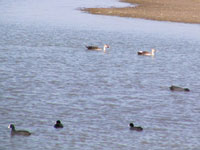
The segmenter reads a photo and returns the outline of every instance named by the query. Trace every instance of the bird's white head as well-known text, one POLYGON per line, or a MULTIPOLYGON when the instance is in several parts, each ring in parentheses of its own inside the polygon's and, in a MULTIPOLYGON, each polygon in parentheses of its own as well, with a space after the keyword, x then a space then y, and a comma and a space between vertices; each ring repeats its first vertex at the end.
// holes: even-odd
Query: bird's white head
POLYGON ((152 49, 152 55, 153 57, 156 51, 155 49, 152 49))
POLYGON ((106 44, 104 46, 104 50, 103 48, 104 52, 106 52, 106 48, 109 48, 109 46, 110 45, 106 44))
POLYGON ((105 44, 104 47, 109 48, 109 45, 107 44, 105 44))

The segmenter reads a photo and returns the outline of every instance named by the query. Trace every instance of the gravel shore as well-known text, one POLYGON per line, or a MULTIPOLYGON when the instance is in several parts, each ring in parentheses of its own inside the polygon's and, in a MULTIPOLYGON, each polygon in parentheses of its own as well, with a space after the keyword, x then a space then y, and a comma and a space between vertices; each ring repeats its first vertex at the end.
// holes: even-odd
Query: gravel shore
POLYGON ((200 0, 122 0, 120 1, 130 3, 135 5, 137 5, 132 7, 118 8, 86 8, 82 10, 93 14, 106 15, 116 16, 125 17, 140 18, 152 20, 165 21, 178 22, 199 24, 200 22, 200 0))

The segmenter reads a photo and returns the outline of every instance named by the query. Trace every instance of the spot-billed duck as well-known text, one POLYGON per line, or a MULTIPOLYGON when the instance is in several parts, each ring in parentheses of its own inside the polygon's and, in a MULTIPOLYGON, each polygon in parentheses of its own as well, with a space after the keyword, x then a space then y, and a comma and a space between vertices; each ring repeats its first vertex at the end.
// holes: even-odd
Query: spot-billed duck
POLYGON ((155 51, 157 50, 153 49, 152 50, 151 52, 145 51, 138 51, 138 55, 152 56, 156 55, 155 54, 155 51))
POLYGON ((99 51, 104 50, 102 51, 106 52, 106 48, 109 48, 109 45, 107 44, 105 44, 103 48, 103 49, 96 46, 87 46, 85 47, 89 50, 99 51))

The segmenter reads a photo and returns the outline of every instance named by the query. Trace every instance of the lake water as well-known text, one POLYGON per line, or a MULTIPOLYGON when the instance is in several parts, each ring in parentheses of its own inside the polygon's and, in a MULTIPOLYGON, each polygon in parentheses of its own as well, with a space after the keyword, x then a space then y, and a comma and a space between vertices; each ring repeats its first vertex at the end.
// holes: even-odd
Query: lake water
POLYGON ((120 3, 114 0, 37 0, 0 0, 0 7, 0 126, 0 150, 32 150, 45 149, 92 150, 96 149, 103 150, 128 150, 132 149, 141 150, 197 150, 200 146, 200 130, 199 126, 200 118, 200 60, 200 25, 153 21, 137 19, 92 15, 78 10, 84 7, 106 7, 117 6, 121 7, 130 5, 125 3, 120 3), (7 127, 10 123, 14 123, 17 129, 27 129, 33 134, 29 137, 17 136, 11 137, 10 131, 7 127), (111 45, 106 53, 86 50, 85 45, 97 45, 101 47, 105 43, 111 45), (145 57, 136 55, 138 50, 151 50, 152 47, 158 50, 155 57, 145 57), (172 85, 176 85, 189 88, 191 92, 172 92, 168 89, 172 85), (145 128, 143 132, 130 131, 128 126, 130 122, 134 122, 136 126, 141 126, 145 128), (64 123, 64 129, 58 130, 53 128, 54 122, 59 119, 64 123))

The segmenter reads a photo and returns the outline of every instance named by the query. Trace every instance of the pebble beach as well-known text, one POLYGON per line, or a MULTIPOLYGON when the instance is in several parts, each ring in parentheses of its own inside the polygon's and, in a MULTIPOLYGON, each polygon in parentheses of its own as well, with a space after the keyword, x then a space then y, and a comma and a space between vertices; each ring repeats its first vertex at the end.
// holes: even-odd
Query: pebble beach
POLYGON ((198 0, 175 0, 177 1, 171 0, 121 0, 121 2, 126 2, 132 4, 133 4, 133 6, 121 8, 112 7, 110 8, 85 8, 84 11, 94 14, 104 15, 117 16, 124 17, 139 18, 152 20, 165 21, 175 22, 190 23, 199 24, 200 22, 200 1, 198 0))

